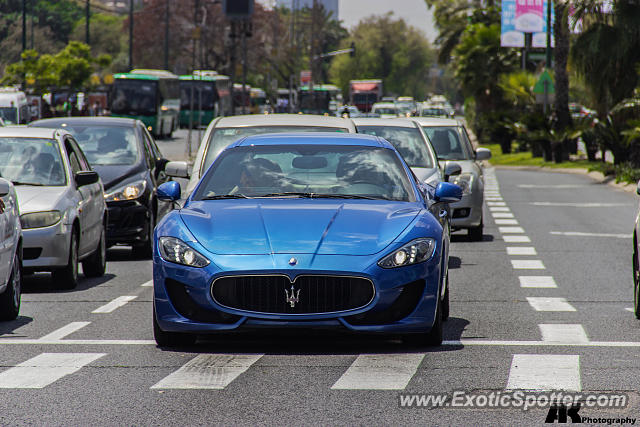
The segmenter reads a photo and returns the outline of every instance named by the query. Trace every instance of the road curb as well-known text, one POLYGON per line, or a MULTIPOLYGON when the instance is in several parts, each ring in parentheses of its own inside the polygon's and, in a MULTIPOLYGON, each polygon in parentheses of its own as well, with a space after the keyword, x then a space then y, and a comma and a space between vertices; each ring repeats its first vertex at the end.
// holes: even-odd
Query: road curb
POLYGON ((489 164, 488 166, 499 169, 522 170, 540 172, 570 173, 572 174, 585 175, 600 183, 608 185, 626 192, 636 192, 637 184, 619 182, 621 183, 616 183, 614 176, 607 176, 597 171, 588 171, 588 169, 580 168, 554 168, 535 166, 519 166, 497 165, 493 165, 489 164))

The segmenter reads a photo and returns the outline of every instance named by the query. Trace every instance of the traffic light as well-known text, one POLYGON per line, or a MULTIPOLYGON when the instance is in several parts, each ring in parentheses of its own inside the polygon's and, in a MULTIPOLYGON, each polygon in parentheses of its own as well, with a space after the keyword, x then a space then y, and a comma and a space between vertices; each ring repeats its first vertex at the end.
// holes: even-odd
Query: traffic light
POLYGON ((254 0, 223 0, 223 11, 228 18, 235 19, 247 19, 253 14, 254 6, 254 0))
POLYGON ((356 51, 356 49, 355 42, 351 42, 350 49, 351 47, 350 57, 355 57, 356 51))

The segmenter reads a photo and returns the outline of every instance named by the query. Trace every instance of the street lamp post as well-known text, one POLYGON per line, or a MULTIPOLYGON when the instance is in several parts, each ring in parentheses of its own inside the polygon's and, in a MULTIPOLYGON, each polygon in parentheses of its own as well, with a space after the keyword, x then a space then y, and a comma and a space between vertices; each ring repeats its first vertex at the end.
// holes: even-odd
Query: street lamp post
POLYGON ((129 0, 129 70, 133 69, 133 39, 134 13, 133 15, 134 7, 134 0, 129 0))
POLYGON ((86 12, 85 10, 86 16, 86 26, 85 30, 86 34, 85 40, 86 38, 86 44, 90 46, 90 0, 86 0, 86 12))

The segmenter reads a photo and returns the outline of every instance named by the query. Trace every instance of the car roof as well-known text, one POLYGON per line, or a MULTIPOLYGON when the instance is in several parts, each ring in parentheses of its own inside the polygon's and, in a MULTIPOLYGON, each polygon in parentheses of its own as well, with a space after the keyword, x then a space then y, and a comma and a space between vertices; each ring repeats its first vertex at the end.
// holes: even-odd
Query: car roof
POLYGON ((388 148, 395 150, 391 144, 384 140, 378 137, 369 135, 331 132, 314 132, 312 133, 280 133, 253 135, 239 140, 228 147, 234 147, 254 145, 333 145, 338 146, 351 145, 388 148))
POLYGON ((329 116, 302 114, 255 114, 249 115, 228 116, 220 118, 214 127, 239 127, 262 126, 268 125, 271 126, 315 126, 338 127, 353 130, 354 126, 352 122, 348 119, 333 116, 329 116))
POLYGON ((416 117, 411 119, 418 123, 422 126, 461 126, 462 124, 456 119, 445 118, 431 117, 416 117))
POLYGON ((400 118, 353 118, 352 120, 356 126, 376 126, 395 127, 416 128, 415 124, 412 120, 408 119, 400 118))
POLYGON ((24 126, 6 126, 4 127, 0 127, 0 137, 17 137, 34 138, 55 139, 56 132, 69 133, 65 131, 61 131, 57 129, 45 128, 31 128, 24 126))
POLYGON ((137 119, 113 117, 60 117, 58 118, 50 118, 37 120, 29 124, 29 126, 46 127, 58 128, 66 124, 73 125, 113 126, 116 127, 134 127, 137 119))

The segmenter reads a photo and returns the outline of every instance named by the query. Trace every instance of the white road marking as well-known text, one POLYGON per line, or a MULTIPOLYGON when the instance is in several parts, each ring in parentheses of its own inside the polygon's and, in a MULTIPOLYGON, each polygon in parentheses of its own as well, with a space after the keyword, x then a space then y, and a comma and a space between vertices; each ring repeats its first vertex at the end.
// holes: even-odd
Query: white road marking
POLYGON ((263 354, 201 354, 196 357, 151 387, 151 389, 223 389, 261 358, 263 354))
POLYGON ((125 305, 129 302, 137 298, 137 296, 121 296, 108 303, 92 311, 92 313, 101 313, 99 314, 110 313, 117 309, 125 305))
POLYGON ((589 340, 582 325, 578 324, 538 324, 539 328, 541 332, 543 341, 547 341, 569 343, 588 343, 589 340))
POLYGON ((520 233, 524 233, 524 229, 521 227, 499 227, 499 232, 503 234, 509 233, 516 234, 520 233))
POLYGON ((508 207, 504 206, 490 206, 489 209, 492 212, 510 212, 510 210, 508 207))
POLYGON ((515 269, 545 269, 545 267, 541 260, 511 260, 512 266, 515 269))
POLYGON ((493 340, 471 339, 464 339, 460 340, 443 341, 442 345, 451 346, 501 346, 510 347, 514 346, 533 347, 597 347, 630 348, 640 348, 640 342, 605 341, 571 342, 541 341, 509 340, 493 340))
POLYGON ((557 288, 557 284, 552 276, 519 276, 520 286, 524 288, 557 288))
POLYGON ((625 310, 633 313, 634 312, 635 312, 634 308, 632 307, 628 308, 625 308, 625 310))
POLYGON ((581 391, 581 385, 579 355, 560 355, 514 354, 513 357, 506 389, 511 390, 529 390, 533 391, 554 390, 581 391))
POLYGON ((491 212, 491 213, 494 218, 513 219, 514 217, 514 215, 512 213, 508 212, 491 212))
POLYGON ((533 247, 527 247, 524 246, 520 247, 508 247, 506 248, 507 254, 511 256, 518 255, 537 255, 536 249, 533 247))
MULTIPOLYGON (((494 221, 496 225, 518 225, 518 221, 515 219, 511 219, 496 218, 494 221)), ((512 237, 516 237, 514 236, 509 236, 512 237)))
POLYGON ((592 202, 586 203, 580 203, 558 202, 532 202, 531 205, 539 206, 560 207, 567 207, 588 208, 613 207, 617 207, 632 206, 632 204, 622 203, 596 203, 592 202))
POLYGON ((507 235, 503 236, 504 243, 530 243, 531 241, 529 237, 528 236, 516 235, 507 235))
POLYGON ((486 195, 485 200, 490 201, 503 201, 503 198, 498 196, 487 196, 486 195))
POLYGON ((400 353, 398 354, 367 354, 359 355, 353 363, 331 388, 336 389, 381 390, 403 390, 416 372, 425 355, 424 353, 400 353))
POLYGON ((43 388, 63 377, 72 374, 88 364, 106 355, 105 353, 43 353, 1 373, 0 374, 0 388, 37 389, 43 388))
POLYGON ((112 339, 102 340, 80 339, 46 339, 48 340, 40 339, 6 339, 0 338, 0 345, 86 345, 153 345, 157 345, 155 340, 124 340, 112 339))
POLYGON ((65 337, 73 333, 90 324, 92 322, 73 322, 48 334, 38 339, 38 341, 56 341, 61 340, 65 337))
POLYGON ((570 232, 550 231, 550 234, 555 235, 559 235, 577 237, 600 237, 611 238, 630 239, 632 236, 632 234, 626 234, 604 233, 596 233, 574 232, 570 232))
POLYGON ((506 206, 506 202, 498 202, 492 201, 488 201, 486 202, 487 206, 495 206, 497 207, 506 206))
POLYGON ((530 188, 553 189, 565 189, 578 188, 587 187, 587 185, 581 184, 563 184, 549 185, 527 184, 521 184, 517 187, 524 188, 530 188))
POLYGON ((557 297, 527 297, 528 303, 537 311, 558 312, 556 311, 569 312, 575 312, 576 310, 565 298, 557 297))
POLYGON ((153 280, 150 280, 146 282, 141 285, 141 287, 153 287, 153 280))

